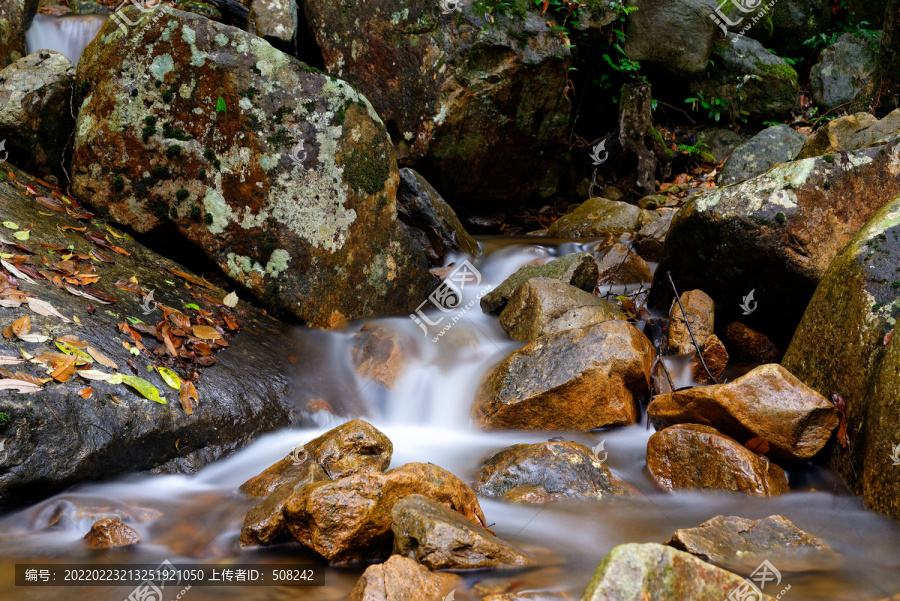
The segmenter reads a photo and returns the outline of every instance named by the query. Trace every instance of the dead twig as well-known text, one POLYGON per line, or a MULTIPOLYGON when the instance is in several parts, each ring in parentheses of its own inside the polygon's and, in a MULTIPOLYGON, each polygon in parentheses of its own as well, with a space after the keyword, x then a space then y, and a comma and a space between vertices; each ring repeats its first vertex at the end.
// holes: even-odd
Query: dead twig
POLYGON ((102 430, 108 434, 112 437, 114 435, 110 432, 105 428, 97 424, 93 423, 90 424, 102 430))
POLYGON ((698 356, 705 371, 714 384, 719 384, 717 378, 712 374, 707 365, 692 330, 688 317, 684 308, 670 272, 667 272, 667 276, 669 280, 675 296, 675 298, 681 310, 687 328, 693 344, 694 345, 698 356))
POLYGON ((41 398, 41 400, 59 424, 62 425, 62 423, 55 412, 53 410, 47 403, 45 399, 41 398))

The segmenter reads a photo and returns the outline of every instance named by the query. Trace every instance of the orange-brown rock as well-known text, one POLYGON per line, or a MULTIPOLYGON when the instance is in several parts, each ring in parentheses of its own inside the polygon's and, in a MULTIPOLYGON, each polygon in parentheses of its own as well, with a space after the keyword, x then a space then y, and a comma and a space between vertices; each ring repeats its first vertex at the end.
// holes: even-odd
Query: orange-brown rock
POLYGON ((322 556, 331 563, 342 563, 358 560, 370 560, 389 556, 392 546, 391 513, 396 502, 409 495, 418 494, 429 498, 457 511, 477 525, 486 526, 485 519, 474 492, 463 482, 446 470, 432 464, 410 463, 383 473, 363 473, 345 477, 335 481, 309 484, 301 488, 286 503, 283 513, 289 529, 294 538, 306 547, 322 556))
POLYGON ((680 423, 693 423, 711 426, 742 444, 753 438, 760 437, 767 441, 770 449, 767 454, 776 460, 807 460, 814 456, 828 441, 838 424, 838 416, 832 403, 807 386, 777 363, 758 367, 729 383, 688 389, 656 397, 647 409, 652 423, 658 428, 680 423))
MULTIPOLYGON (((729 358, 727 351, 724 345, 714 333, 701 343, 701 352, 704 361, 712 376, 718 380, 727 366, 729 358)), ((691 372, 694 378, 700 382, 712 382, 699 357, 695 356, 691 362, 691 372)))
POLYGON ((788 481, 784 470, 711 427, 697 424, 679 424, 655 433, 649 439, 647 449, 647 464, 652 478, 662 488, 669 491, 684 489, 707 489, 740 492, 763 496, 773 496, 788 492, 788 481))
POLYGON ((621 243, 615 243, 600 260, 598 264, 599 278, 599 283, 605 285, 637 284, 652 281, 652 273, 647 263, 627 246, 621 243))
POLYGON ((117 519, 111 518, 104 518, 94 523, 89 532, 83 537, 89 547, 93 549, 105 549, 113 547, 119 547, 132 545, 141 542, 139 534, 132 528, 117 519))
POLYGON ((414 560, 398 555, 393 555, 382 564, 373 564, 367 568, 348 597, 348 601, 407 601, 438 600, 443 598, 456 588, 462 588, 464 581, 457 575, 445 573, 433 573, 414 560))
POLYGON ((345 423, 295 449, 287 456, 241 486, 240 490, 251 496, 262 497, 267 496, 280 486, 288 482, 297 482, 299 478, 313 477, 316 472, 308 465, 313 462, 324 470, 327 478, 336 479, 350 474, 385 470, 389 466, 393 449, 391 441, 382 433, 364 420, 356 419, 345 423))
POLYGON ((698 345, 714 333, 714 301, 701 290, 689 290, 681 294, 681 302, 684 307, 683 313, 677 302, 673 302, 669 313, 670 323, 668 342, 669 351, 673 354, 686 354, 696 351, 684 319, 684 313, 688 316, 688 322, 698 345))
POLYGON ((483 429, 552 429, 585 431, 604 426, 634 424, 637 418, 636 399, 648 394, 651 369, 655 352, 649 340, 631 324, 623 321, 610 321, 583 329, 569 330, 542 337, 514 352, 486 375, 476 395, 472 410, 474 423, 483 429))
POLYGON ((357 373, 363 380, 375 380, 390 388, 401 374, 411 358, 417 355, 414 339, 409 335, 387 327, 373 323, 366 323, 361 330, 364 341, 354 354, 353 358, 357 373))
POLYGON ((779 363, 784 355, 784 349, 780 347, 767 335, 740 322, 734 322, 725 327, 725 339, 735 359, 757 363, 779 363))

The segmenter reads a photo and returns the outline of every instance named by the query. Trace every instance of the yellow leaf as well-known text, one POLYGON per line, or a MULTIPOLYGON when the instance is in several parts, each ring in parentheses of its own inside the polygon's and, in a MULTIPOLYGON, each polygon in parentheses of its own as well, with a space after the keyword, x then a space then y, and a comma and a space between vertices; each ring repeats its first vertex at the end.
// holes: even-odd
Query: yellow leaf
POLYGON ((180 377, 175 372, 168 368, 164 367, 155 367, 155 368, 167 385, 176 390, 180 390, 182 386, 180 377))
POLYGON ((150 400, 163 404, 168 404, 165 398, 160 396, 159 390, 149 382, 139 377, 128 375, 121 375, 121 378, 124 383, 138 391, 141 395, 150 400))

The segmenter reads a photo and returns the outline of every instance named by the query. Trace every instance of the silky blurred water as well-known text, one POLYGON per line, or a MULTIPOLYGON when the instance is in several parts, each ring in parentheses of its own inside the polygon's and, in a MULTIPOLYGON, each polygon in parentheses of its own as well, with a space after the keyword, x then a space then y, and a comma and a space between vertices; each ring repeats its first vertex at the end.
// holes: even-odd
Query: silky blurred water
POLYGON ((59 17, 37 13, 30 27, 26 32, 26 47, 28 54, 40 49, 54 50, 63 54, 76 65, 85 47, 96 37, 107 17, 100 15, 69 16, 59 17))

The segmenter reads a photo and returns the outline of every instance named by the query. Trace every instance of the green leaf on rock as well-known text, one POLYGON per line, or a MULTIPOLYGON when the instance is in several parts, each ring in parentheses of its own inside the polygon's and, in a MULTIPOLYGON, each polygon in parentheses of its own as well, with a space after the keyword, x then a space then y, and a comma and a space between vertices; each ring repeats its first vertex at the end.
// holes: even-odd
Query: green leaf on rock
POLYGON ((226 104, 224 98, 220 96, 217 101, 216 106, 216 112, 226 112, 227 110, 226 104))
POLYGON ((125 384, 133 388, 148 400, 163 404, 168 404, 165 398, 160 396, 159 390, 149 382, 141 378, 134 376, 120 374, 122 379, 125 384))
POLYGON ((155 369, 166 383, 167 385, 176 390, 181 390, 181 381, 179 376, 175 372, 168 368, 164 367, 156 367, 155 369))
POLYGON ((24 241, 29 239, 30 237, 30 231, 26 230, 22 231, 18 231, 13 234, 13 235, 16 239, 24 241))
POLYGON ((199 312, 201 308, 197 305, 193 303, 188 303, 190 304, 185 304, 185 308, 190 309, 192 309, 199 312))
POLYGON ((15 230, 19 230, 19 226, 14 222, 10 221, 5 221, 4 220, 3 225, 9 229, 15 230))
POLYGON ((87 353, 79 349, 68 343, 56 341, 55 344, 62 352, 69 356, 75 356, 79 364, 89 364, 93 363, 93 358, 87 353))

